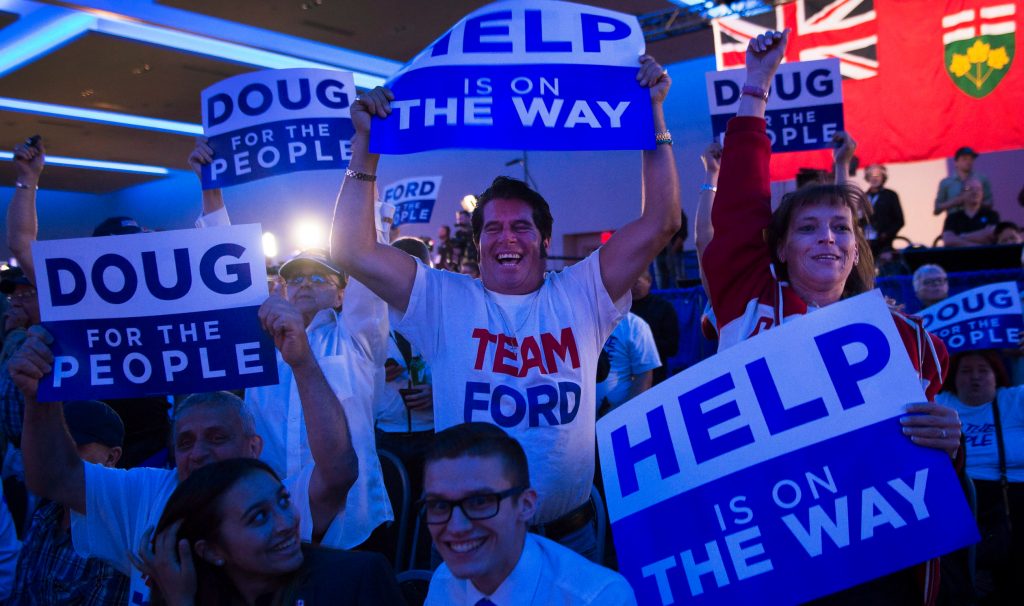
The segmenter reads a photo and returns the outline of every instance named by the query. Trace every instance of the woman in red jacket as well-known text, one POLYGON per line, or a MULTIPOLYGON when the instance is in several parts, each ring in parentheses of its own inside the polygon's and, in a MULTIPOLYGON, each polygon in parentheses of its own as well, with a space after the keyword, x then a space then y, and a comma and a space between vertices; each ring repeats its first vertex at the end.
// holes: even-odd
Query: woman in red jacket
MULTIPOLYGON (((771 209, 769 163, 771 143, 766 133, 765 110, 768 89, 783 57, 789 32, 765 32, 751 41, 746 55, 747 77, 736 117, 728 124, 717 193, 711 215, 714 234, 701 259, 723 349, 803 314, 874 288, 874 265, 868 243, 855 219, 868 209, 862 191, 844 184, 807 186, 785 196, 774 214, 771 209)), ((929 402, 910 406, 902 429, 915 444, 943 450, 955 459, 959 454, 960 422, 955 410, 932 402, 944 379, 948 357, 942 341, 924 331, 919 321, 894 311, 893 318, 925 388, 929 402)), ((938 559, 912 569, 899 572, 822 599, 826 604, 934 604, 938 588, 938 559)), ((848 139, 836 153, 838 165, 852 154, 852 145, 848 139)))

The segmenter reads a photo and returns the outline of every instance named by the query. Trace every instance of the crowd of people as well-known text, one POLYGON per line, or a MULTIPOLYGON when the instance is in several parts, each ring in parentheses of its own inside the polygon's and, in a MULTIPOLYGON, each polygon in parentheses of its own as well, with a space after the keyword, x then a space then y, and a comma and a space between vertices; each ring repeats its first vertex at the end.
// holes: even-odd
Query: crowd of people
MULTIPOLYGON (((376 200, 377 156, 368 147, 372 118, 388 119, 394 97, 383 87, 365 93, 350 107, 355 134, 332 225, 330 250, 304 250, 283 263, 257 316, 276 346, 278 384, 239 391, 184 394, 130 401, 39 402, 39 384, 54 366, 53 337, 41 326, 31 243, 37 238, 36 197, 46 161, 43 141, 28 141, 14 149, 18 183, 8 210, 8 241, 20 268, 5 271, 0 427, 7 444, 2 474, 8 509, 0 508, 0 589, 10 604, 405 604, 394 569, 433 568, 424 602, 431 605, 634 604, 637 598, 598 539, 595 481, 595 420, 669 377, 668 360, 677 353, 681 328, 671 303, 650 290, 656 277, 675 287, 684 274, 679 256, 688 230, 680 207, 681 189, 663 107, 672 79, 650 56, 643 56, 636 82, 650 91, 657 146, 642 153, 642 211, 593 254, 559 272, 545 272, 554 218, 547 201, 522 181, 500 176, 429 245, 418 238, 392 238, 388 207, 376 200), (417 531, 405 532, 392 466, 406 479, 417 531)), ((843 133, 835 152, 835 183, 812 183, 786 195, 772 211, 764 101, 787 44, 787 33, 770 32, 753 39, 747 52, 747 86, 722 144, 708 147, 694 226, 702 282, 709 298, 705 327, 724 349, 802 315, 874 288, 876 258, 887 254, 904 223, 898 195, 886 188, 885 166, 867 167, 867 193, 845 181, 856 143, 843 133)), ((908 404, 901 430, 914 444, 940 451, 975 482, 985 535, 979 586, 993 604, 1019 600, 1024 473, 1024 401, 1004 365, 1005 355, 983 352, 949 357, 941 340, 926 333, 919 319, 892 307, 892 316, 929 401, 908 404)), ((934 211, 948 213, 946 243, 978 243, 1018 229, 997 222, 987 180, 972 172, 973 149, 957 152, 957 174, 942 182, 934 211)), ((938 558, 823 598, 822 604, 934 604, 957 591, 938 558)), ((947 274, 938 266, 924 266, 912 280, 925 306, 948 296, 947 274)), ((221 190, 204 189, 197 229, 231 224, 221 190)), ((145 229, 128 217, 113 217, 93 235, 138 234, 145 229)), ((188 160, 197 175, 216 155, 201 139, 188 160)))

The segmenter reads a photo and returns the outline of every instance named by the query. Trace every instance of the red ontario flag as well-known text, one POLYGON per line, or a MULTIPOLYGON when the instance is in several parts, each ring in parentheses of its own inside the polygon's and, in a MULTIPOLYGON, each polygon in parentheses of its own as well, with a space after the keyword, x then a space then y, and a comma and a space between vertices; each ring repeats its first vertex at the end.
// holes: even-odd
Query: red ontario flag
MULTIPOLYGON (((967 145, 985 153, 1024 146, 1024 124, 1018 109, 1024 105, 1024 76, 1013 60, 1023 12, 1014 0, 798 0, 746 19, 728 18, 713 21, 718 69, 743 67, 745 47, 750 38, 770 29, 792 29, 786 62, 837 57, 842 67, 846 126, 859 143, 858 154, 863 164, 875 162, 903 162, 949 157, 958 146, 967 145)), ((826 168, 832 163, 829 151, 780 154, 772 158, 772 179, 791 179, 800 167, 826 168)))

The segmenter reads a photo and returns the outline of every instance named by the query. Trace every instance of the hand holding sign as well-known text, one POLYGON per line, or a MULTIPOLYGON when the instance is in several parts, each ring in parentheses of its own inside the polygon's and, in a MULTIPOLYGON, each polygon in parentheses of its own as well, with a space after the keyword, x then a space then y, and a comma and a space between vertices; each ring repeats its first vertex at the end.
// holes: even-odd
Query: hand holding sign
POLYGON ((389 116, 391 112, 390 102, 394 100, 394 94, 388 89, 379 86, 359 96, 350 109, 353 125, 357 134, 368 134, 370 130, 372 117, 385 118, 389 116))
POLYGON ((9 372, 15 385, 25 396, 26 402, 35 400, 38 390, 39 383, 43 376, 52 371, 53 355, 48 345, 53 341, 52 336, 41 326, 37 325, 29 329, 27 338, 11 358, 8 367, 9 372))
POLYGON ((666 70, 649 55, 644 55, 639 58, 641 66, 636 78, 641 86, 651 89, 651 97, 652 103, 657 104, 663 103, 671 86, 671 79, 666 70))
POLYGON ((209 146, 208 141, 205 137, 197 138, 195 148, 189 156, 188 161, 189 166, 201 181, 202 175, 202 167, 209 164, 213 161, 214 153, 213 149, 209 146))
POLYGON ((961 434, 961 424, 958 413, 955 409, 934 403, 915 403, 907 406, 908 415, 899 419, 903 427, 903 433, 909 437, 915 444, 944 451, 954 458, 959 447, 961 434))

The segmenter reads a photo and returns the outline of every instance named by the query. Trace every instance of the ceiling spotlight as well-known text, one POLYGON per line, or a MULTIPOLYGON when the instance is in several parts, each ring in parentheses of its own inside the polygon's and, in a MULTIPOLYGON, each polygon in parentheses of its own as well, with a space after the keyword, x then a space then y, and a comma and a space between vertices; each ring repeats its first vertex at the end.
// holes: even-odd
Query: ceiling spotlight
POLYGON ((262 245, 264 254, 267 258, 272 259, 276 258, 278 254, 278 247, 275 235, 271 232, 263 232, 262 239, 262 245))
POLYGON ((326 233, 321 222, 317 220, 309 218, 297 221, 293 228, 293 241, 301 251, 312 248, 324 248, 326 244, 326 233))

